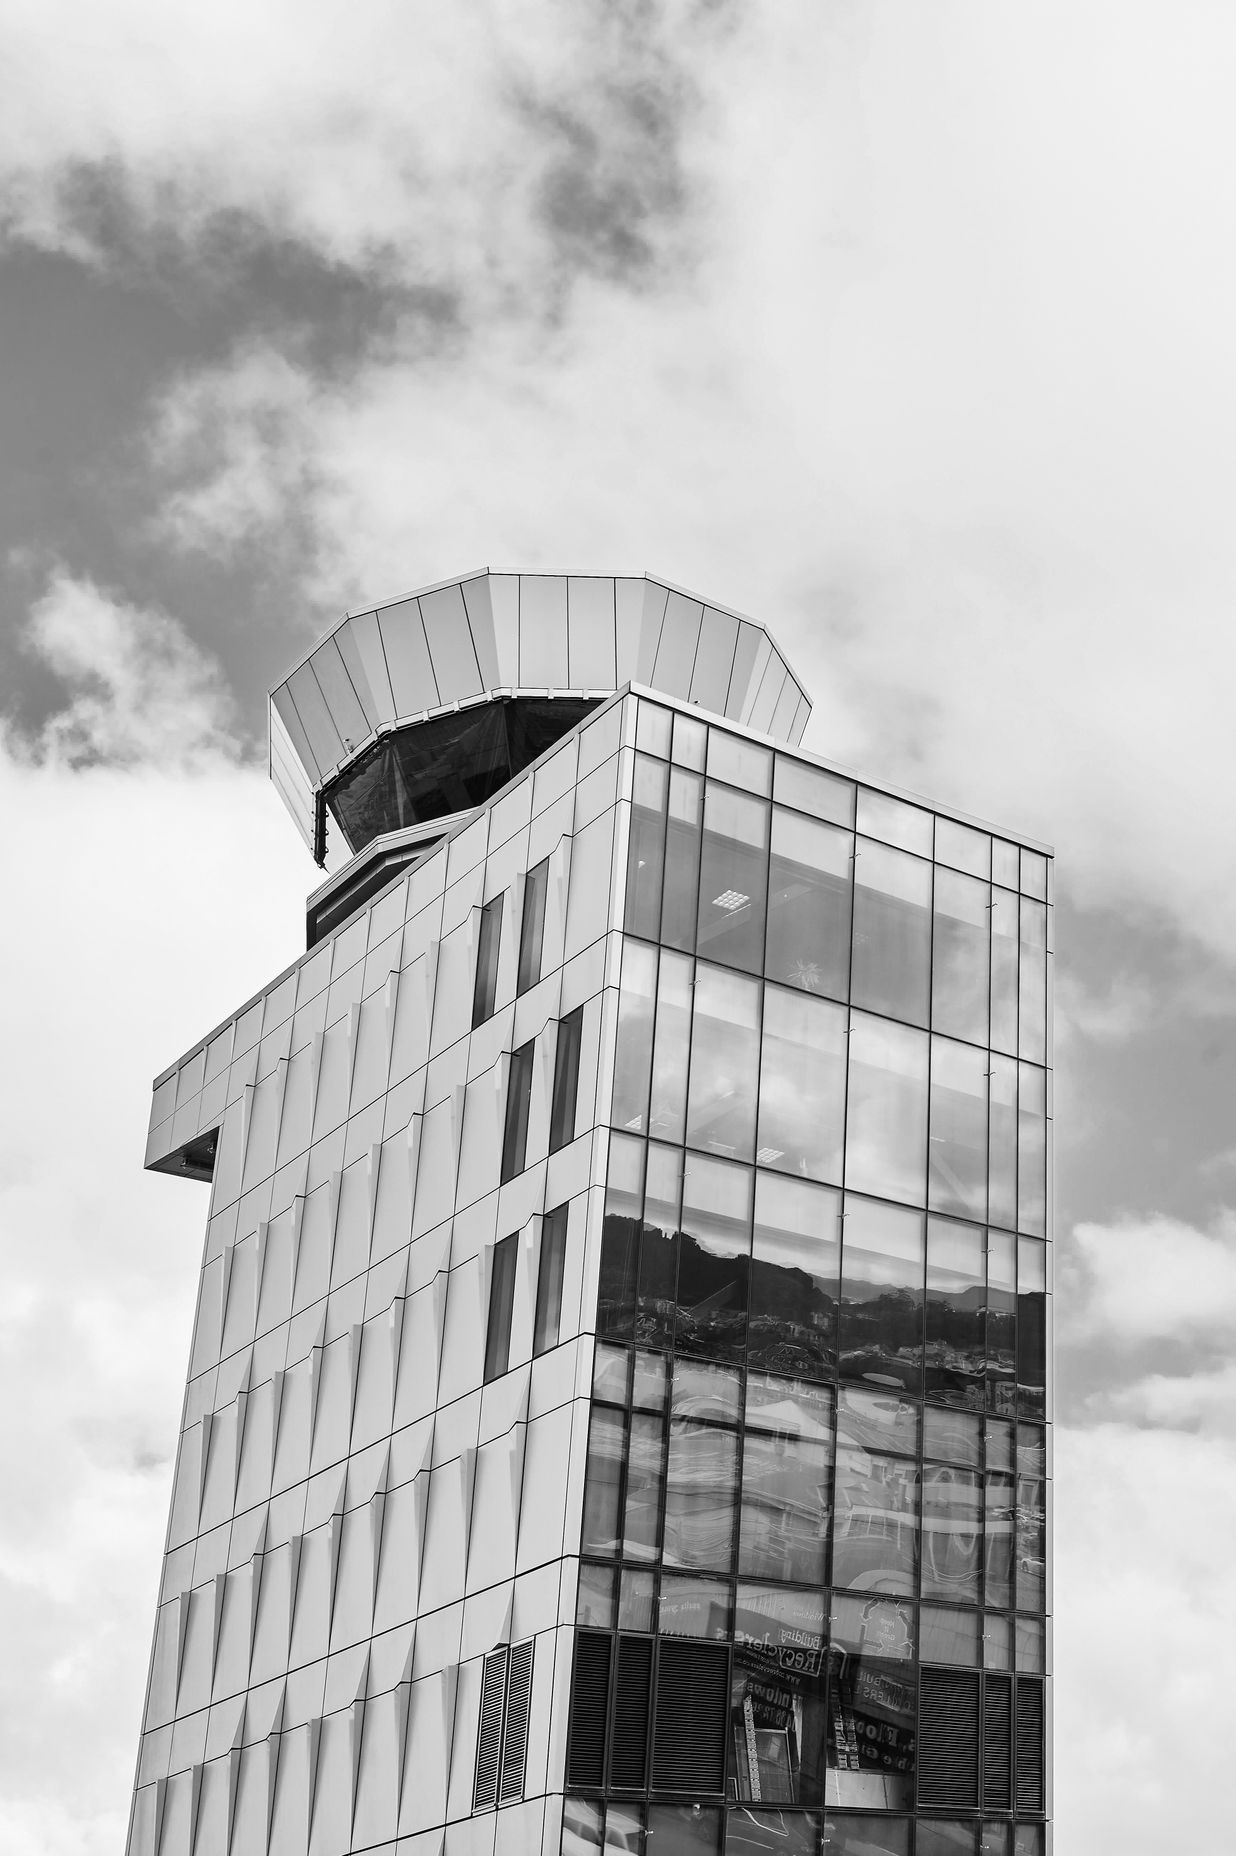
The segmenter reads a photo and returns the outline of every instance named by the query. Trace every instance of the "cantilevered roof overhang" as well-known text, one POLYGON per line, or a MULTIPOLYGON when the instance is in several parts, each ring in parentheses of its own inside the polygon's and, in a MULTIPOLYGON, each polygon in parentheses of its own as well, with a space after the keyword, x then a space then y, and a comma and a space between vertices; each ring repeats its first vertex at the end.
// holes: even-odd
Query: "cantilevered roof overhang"
POLYGON ((633 680, 795 746, 800 742, 812 705, 766 627, 651 576, 511 574, 482 570, 344 617, 270 695, 270 773, 304 839, 320 863, 325 847, 323 792, 383 734, 498 696, 603 697, 633 680))

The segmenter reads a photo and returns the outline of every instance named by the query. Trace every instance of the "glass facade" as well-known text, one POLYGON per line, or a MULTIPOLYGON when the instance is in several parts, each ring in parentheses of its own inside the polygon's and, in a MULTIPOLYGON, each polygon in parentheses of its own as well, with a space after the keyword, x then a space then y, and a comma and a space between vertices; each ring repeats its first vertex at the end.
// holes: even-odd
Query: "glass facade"
POLYGON ((568 1754, 563 1850, 886 1852, 902 1856, 1044 1850, 1048 1479, 1048 869, 1045 857, 641 698, 636 736, 568 1754))

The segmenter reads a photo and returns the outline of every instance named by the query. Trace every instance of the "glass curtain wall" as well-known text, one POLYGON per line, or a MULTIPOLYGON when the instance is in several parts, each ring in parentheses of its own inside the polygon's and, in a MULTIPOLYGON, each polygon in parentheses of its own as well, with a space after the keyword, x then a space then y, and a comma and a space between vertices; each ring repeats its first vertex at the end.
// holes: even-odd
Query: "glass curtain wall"
POLYGON ((1047 1485, 1048 868, 1046 858, 643 700, 639 707, 581 1572, 565 1845, 705 1851, 1032 1852, 1044 1849, 1047 1485))

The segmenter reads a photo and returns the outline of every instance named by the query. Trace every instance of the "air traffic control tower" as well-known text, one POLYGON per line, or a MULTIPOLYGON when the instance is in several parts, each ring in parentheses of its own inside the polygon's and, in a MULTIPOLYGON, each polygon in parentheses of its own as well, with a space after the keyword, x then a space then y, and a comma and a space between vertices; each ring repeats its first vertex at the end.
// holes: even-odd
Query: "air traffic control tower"
POLYGON ((1042 847, 847 774, 800 748, 811 705, 766 628, 652 578, 480 573, 343 620, 271 695, 270 772, 324 875, 308 899, 306 952, 156 1080, 146 1165, 210 1183, 210 1201, 130 1831, 130 1856, 1049 1856, 1050 860, 1042 847))

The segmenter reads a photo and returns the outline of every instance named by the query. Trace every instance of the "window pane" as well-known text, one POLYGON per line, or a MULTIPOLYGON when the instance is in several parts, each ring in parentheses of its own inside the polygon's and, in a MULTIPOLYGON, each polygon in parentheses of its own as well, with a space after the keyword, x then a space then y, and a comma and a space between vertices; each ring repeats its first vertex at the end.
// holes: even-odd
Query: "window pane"
POLYGON ((915 1856, 975 1856, 977 1826, 971 1822, 950 1822, 920 1818, 916 1831, 915 1856))
POLYGON ((576 1611, 576 1625, 605 1629, 612 1628, 614 1613, 614 1571, 610 1568, 581 1563, 580 1567, 576 1611))
POLYGON ((622 1551, 624 1559, 653 1560, 656 1555, 659 1527, 663 1453, 663 1425, 661 1416, 637 1413, 630 1420, 625 1511, 622 1551))
POLYGON ((603 1806, 599 1803, 576 1797, 568 1797, 564 1799, 561 1856, 590 1856, 602 1847, 603 1806))
MULTIPOLYGON (((839 1804, 879 1809, 908 1809, 913 1802, 917 1700, 917 1672, 913 1665, 860 1655, 835 1662, 830 1690, 830 1731, 828 1737, 829 1796, 839 1804)), ((908 1849, 908 1843, 887 1842, 869 1831, 867 1840, 848 1845, 853 1851, 908 1849)))
POLYGON ((639 1223, 643 1197, 645 1144, 640 1140, 615 1134, 610 1136, 608 1173, 597 1301, 597 1335, 629 1339, 633 1333, 639 1254, 639 1223))
POLYGON ((853 783, 825 770, 779 754, 776 758, 774 781, 774 797, 777 802, 852 830, 855 814, 855 788, 853 783))
POLYGON ((524 1170, 525 1165, 533 1064, 534 1043, 530 1041, 511 1053, 508 1077, 503 1149, 500 1176, 503 1184, 524 1170))
POLYGON ((737 1368, 699 1359, 681 1358, 674 1362, 670 1415, 736 1425, 741 1407, 741 1376, 737 1368))
POLYGON ((922 1596, 953 1599, 974 1604, 979 1603, 983 1531, 983 1500, 981 1479, 977 1472, 952 1466, 927 1465, 923 1473, 922 1500, 922 1596))
POLYGON ((699 963, 696 973, 687 1129, 688 1144, 738 1159, 751 1160, 754 1156, 758 1042, 759 982, 699 963))
POLYGON ((503 895, 498 895, 490 900, 480 911, 472 1022, 473 1029, 492 1016, 495 1001, 503 903, 503 895))
POLYGON ((669 1347, 673 1344, 675 1302, 678 1271, 682 1151, 650 1142, 648 1152, 647 1179, 641 1235, 638 1284, 636 1296, 635 1337, 643 1347, 669 1347))
POLYGON ((540 981, 549 863, 546 858, 528 872, 525 882, 521 923, 521 933, 517 980, 517 993, 522 994, 540 981))
POLYGON ((1003 1609, 1012 1605, 1012 1584, 1014 1517, 1014 1478, 1008 1472, 987 1470, 985 1477, 985 1494, 984 1597, 987 1605, 1003 1609))
POLYGON ((673 716, 672 712, 641 698, 637 704, 636 744, 639 749, 664 759, 669 759, 673 716))
POLYGON ((750 1366, 793 1377, 827 1376, 836 1361, 836 1320, 840 1267, 839 1215, 840 1195, 828 1189, 761 1172, 757 1174, 748 1353, 750 1366))
POLYGON ((730 1636, 730 1590, 728 1582, 666 1575, 661 1581, 658 1629, 665 1634, 720 1640, 730 1636))
POLYGON ((925 1032, 853 1013, 849 1044, 850 1071, 846 1139, 846 1183, 850 1188, 917 1204, 924 1203, 926 1184, 928 1039, 925 1032))
POLYGON ((715 727, 709 730, 708 773, 711 778, 723 781, 746 792, 767 797, 770 790, 772 775, 772 752, 766 748, 715 727))
POLYGON ((628 933, 656 941, 659 932, 665 843, 668 770, 664 764, 637 753, 635 758, 627 874, 625 925, 628 933))
POLYGON ((835 1432, 835 1394, 832 1388, 768 1373, 748 1371, 745 1398, 745 1420, 748 1428, 771 1429, 785 1435, 818 1441, 831 1447, 835 1432))
POLYGON ((1045 1071, 1029 1064, 1018 1063, 1018 1229, 1041 1237, 1045 1232, 1046 1210, 1046 1096, 1045 1071))
POLYGON ((981 1646, 983 1667, 990 1670, 1006 1671, 1012 1667, 1012 1640, 1009 1618, 993 1611, 985 1611, 982 1615, 982 1633, 981 1646))
POLYGON ((756 1156, 760 1164, 812 1178, 841 1182, 845 1093, 846 1014, 842 1006, 770 986, 765 988, 759 1104, 759 1144, 756 1156))
POLYGON ((689 957, 666 950, 662 950, 657 988, 654 1055, 650 1115, 650 1131, 663 1140, 684 1142, 691 1007, 694 964, 689 957))
POLYGON ((1007 1053, 1017 1054, 1017 1011, 1018 897, 996 887, 992 892, 991 925, 991 980, 990 1035, 993 1048, 1007 1053))
POLYGON ((1045 1670, 1045 1628, 1042 1620, 1029 1617, 1017 1617, 1015 1624, 1015 1654, 1017 1670, 1021 1673, 1042 1674, 1045 1670))
POLYGON ((593 1407, 590 1420, 581 1544, 582 1550, 613 1554, 618 1550, 619 1498, 625 1431, 625 1423, 621 1412, 602 1407, 593 1407))
POLYGON ((698 883, 703 782, 700 775, 675 767, 670 770, 662 910, 662 940, 670 946, 689 952, 694 952, 696 907, 698 883))
POLYGON ((741 1583, 738 1588, 735 1628, 734 1684, 732 1697, 731 1774, 734 1791, 741 1800, 759 1798, 764 1802, 809 1805, 823 1802, 826 1728, 825 1703, 826 1671, 823 1595, 782 1590, 775 1587, 741 1583))
POLYGON ((575 1136, 579 1066, 581 1050, 583 1013, 581 1006, 559 1021, 556 1044, 554 1080, 552 1095, 548 1149, 551 1154, 571 1143, 575 1136))
POLYGON ((889 795, 860 786, 858 790, 857 827, 860 832, 926 858, 931 858, 933 845, 933 817, 929 812, 889 795))
POLYGON ((718 1856, 723 1814, 718 1810, 703 1808, 697 1804, 692 1806, 653 1806, 649 1808, 646 1846, 647 1856, 718 1856))
POLYGON ((919 1445, 920 1408, 916 1400, 904 1397, 896 1389, 878 1390, 843 1386, 839 1392, 837 1426, 839 1442, 848 1446, 917 1457, 919 1445))
POLYGON ((980 1412, 986 1403, 986 1314, 984 1233, 980 1228, 932 1217, 928 1221, 926 1327, 926 1395, 980 1412))
POLYGON ((910 1822, 907 1818, 877 1817, 873 1815, 849 1816, 830 1812, 826 1819, 821 1856, 908 1856, 910 1848, 910 1822))
POLYGON ((671 1422, 665 1512, 663 1564, 668 1567, 680 1567, 725 1573, 730 1570, 737 1494, 737 1439, 734 1432, 679 1418, 671 1422))
POLYGON ((516 1238, 513 1234, 493 1246, 484 1373, 486 1383, 508 1371, 517 1254, 516 1238))
POLYGON ((1020 899, 1019 1033, 1018 1054, 1022 1059, 1042 1064, 1046 1057, 1046 906, 1023 895, 1020 899))
POLYGON ((678 764, 700 772, 704 771, 707 749, 707 728, 703 721, 678 712, 674 715, 672 759, 678 764))
POLYGON ((557 1346, 560 1334, 561 1308, 565 1264, 568 1206, 563 1204, 548 1212, 542 1222, 534 1327, 533 1352, 535 1356, 557 1346))
POLYGON ((973 1467, 981 1467, 983 1459, 983 1434, 982 1419, 977 1411, 958 1411, 928 1406, 924 1411, 924 1455, 931 1459, 973 1467))
POLYGON ((991 842, 987 834, 949 819, 937 815, 935 827, 935 856, 937 861, 979 878, 988 879, 991 873, 991 842))
POLYGON ((721 1359, 741 1359, 745 1343, 748 1278, 750 1264, 752 1175, 749 1169, 689 1154, 684 1179, 681 1250, 678 1277, 675 1345, 679 1351, 721 1359))
POLYGON ((1025 894, 1043 900, 1047 898, 1047 858, 1041 854, 1022 847, 1020 854, 1020 887, 1025 894))
POLYGON ((934 907, 932 1002, 932 1029, 982 1045, 987 1041, 990 958, 989 885, 946 869, 938 869, 935 876, 934 907))
POLYGON ((879 1455, 837 1443, 832 1583, 837 1586, 914 1596, 918 1561, 919 1473, 917 1465, 907 1459, 879 1455))
POLYGON ((839 1366, 844 1376, 914 1393, 922 1391, 923 1223, 921 1215, 847 1195, 844 1228, 839 1366))
POLYGON ((849 833, 778 806, 773 811, 769 886, 769 907, 765 970, 768 977, 807 991, 845 1000, 849 983, 853 837, 849 833))
POLYGON ((706 785, 697 946, 700 955, 756 974, 763 966, 769 822, 769 807, 766 802, 710 780, 706 785))
POLYGON ((990 1057, 989 1150, 989 1218, 992 1224, 1011 1230, 1016 1222, 1017 1119, 1016 1110, 1017 1068, 1015 1060, 992 1052, 990 1057))
MULTIPOLYGON (((927 1663, 939 1663, 977 1668, 979 1661, 980 1637, 980 1615, 977 1611, 924 1605, 920 1611, 920 1661, 927 1663)), ((927 1545, 924 1539, 924 1555, 926 1559, 927 1545)))
POLYGON ((655 1000, 657 988, 657 949, 647 944, 628 939, 624 943, 616 1041, 611 1119, 615 1126, 635 1132, 646 1132, 655 1000))
POLYGON ((829 1638, 834 1647, 853 1652, 865 1652, 883 1659, 912 1660, 915 1654, 915 1607, 895 1599, 833 1593, 830 1603, 829 1638))
POLYGON ((1016 1542, 1016 1600, 1019 1611, 1042 1611, 1045 1603, 1045 1514, 1044 1483, 1031 1478, 1019 1477, 1017 1481, 1016 1542))
POLYGON ((1042 1418, 1045 1408, 1046 1338, 1046 1244, 1040 1239, 1021 1237, 1018 1241, 1017 1354, 1018 1410, 1023 1417, 1042 1418))
POLYGON ((921 1025, 927 1024, 930 984, 931 898, 932 866, 910 855, 867 840, 859 840, 855 861, 852 1003, 921 1025))
MULTIPOLYGON (((757 1809, 731 1810, 727 1819, 726 1856, 820 1856, 822 1825, 819 1815, 800 1810, 757 1809)), ((740 1763, 739 1775, 734 1778, 735 1795, 741 1796, 744 1782, 750 1787, 749 1748, 744 1715, 741 1736, 736 1721, 732 1737, 735 1753, 740 1763), (741 1764, 745 1760, 748 1767, 746 1779, 741 1776, 741 1764)), ((736 1676, 734 1708, 736 1715, 741 1708, 743 1696, 736 1676)), ((821 1723, 820 1740, 822 1748, 823 1728, 821 1723)))
POLYGON ((830 1505, 830 1447, 807 1442, 796 1436, 777 1436, 749 1430, 744 1441, 739 1563, 740 1572, 761 1578, 822 1585, 825 1581, 830 1505))
POLYGON ((929 1204, 936 1210, 981 1221, 987 1214, 988 1053, 975 1047, 932 1036, 929 1167, 929 1204))
POLYGON ((1014 1416, 1016 1407, 1016 1239, 1009 1233, 989 1231, 987 1237, 987 1301, 988 1305, 987 1338, 988 1407, 1003 1416, 1014 1416))

